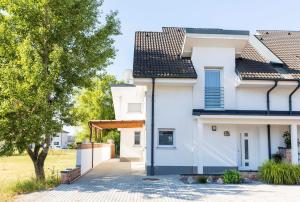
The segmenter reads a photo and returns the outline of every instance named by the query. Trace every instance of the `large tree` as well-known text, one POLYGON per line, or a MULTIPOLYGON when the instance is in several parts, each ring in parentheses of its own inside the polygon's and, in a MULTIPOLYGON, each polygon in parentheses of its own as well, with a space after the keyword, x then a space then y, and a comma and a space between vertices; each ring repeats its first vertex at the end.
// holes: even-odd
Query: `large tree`
MULTIPOLYGON (((74 110, 79 117, 79 121, 82 131, 76 136, 79 141, 90 138, 89 137, 90 130, 88 126, 88 121, 93 120, 111 120, 115 119, 115 116, 111 91, 111 85, 121 83, 112 75, 104 75, 101 80, 96 78, 93 79, 93 83, 92 87, 80 90, 75 98, 75 108, 74 110)), ((105 130, 103 135, 105 136, 110 131, 105 130)), ((95 139, 93 141, 101 141, 95 139)))
POLYGON ((26 150, 33 162, 37 179, 45 180, 44 162, 48 153, 51 138, 56 132, 60 131, 63 125, 71 124, 76 116, 70 112, 73 106, 72 99, 74 90, 90 86, 92 78, 101 77, 103 71, 115 54, 112 36, 119 34, 119 23, 114 12, 109 13, 105 16, 100 16, 103 1, 91 0, 20 0, 16 1, 6 0, 0 0, 0 7, 0 138, 0 154, 11 154, 16 150, 22 151, 26 150))

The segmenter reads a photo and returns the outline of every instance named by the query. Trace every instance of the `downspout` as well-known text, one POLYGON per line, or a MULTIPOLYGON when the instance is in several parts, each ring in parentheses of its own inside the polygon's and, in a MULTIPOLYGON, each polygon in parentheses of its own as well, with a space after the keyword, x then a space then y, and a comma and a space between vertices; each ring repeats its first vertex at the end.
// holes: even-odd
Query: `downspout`
POLYGON ((155 173, 154 172, 154 105, 155 107, 154 103, 155 99, 154 101, 155 89, 155 78, 152 78, 152 101, 151 105, 152 103, 151 114, 151 161, 150 174, 152 177, 155 173))
POLYGON ((289 96, 289 113, 291 116, 292 112, 292 97, 295 92, 300 88, 300 80, 298 80, 298 84, 297 87, 293 90, 289 96))
POLYGON ((91 144, 92 141, 92 125, 90 121, 89 120, 88 125, 90 129, 90 135, 89 140, 91 144))
POLYGON ((271 156, 272 158, 271 153, 271 127, 268 123, 267 127, 268 141, 268 154, 269 160, 271 160, 271 156))
POLYGON ((91 162, 92 166, 91 164, 92 169, 94 166, 94 160, 93 162, 94 154, 94 143, 92 141, 92 124, 89 120, 88 124, 90 129, 90 142, 92 147, 91 162))
POLYGON ((277 87, 278 82, 276 79, 275 82, 274 86, 267 91, 267 114, 271 113, 270 112, 270 93, 273 89, 277 87))
MULTIPOLYGON (((267 126, 268 145, 268 156, 270 160, 271 158, 271 127, 269 123, 267 126)), ((270 93, 273 89, 277 87, 278 82, 279 81, 275 80, 274 86, 267 91, 267 114, 271 113, 270 112, 270 93)))

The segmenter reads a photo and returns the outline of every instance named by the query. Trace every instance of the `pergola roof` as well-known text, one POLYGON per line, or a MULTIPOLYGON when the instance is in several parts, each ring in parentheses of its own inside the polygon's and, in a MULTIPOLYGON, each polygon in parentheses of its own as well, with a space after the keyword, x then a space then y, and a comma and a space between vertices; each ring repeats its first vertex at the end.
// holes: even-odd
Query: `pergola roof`
POLYGON ((91 128, 105 129, 122 128, 141 128, 144 126, 145 122, 145 120, 92 120, 88 122, 91 128))

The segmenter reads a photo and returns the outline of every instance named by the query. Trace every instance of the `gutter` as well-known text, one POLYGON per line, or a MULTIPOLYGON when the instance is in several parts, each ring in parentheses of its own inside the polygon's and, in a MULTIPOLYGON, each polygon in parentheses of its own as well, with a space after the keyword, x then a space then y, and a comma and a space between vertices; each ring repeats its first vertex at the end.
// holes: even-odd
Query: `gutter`
POLYGON ((151 161, 150 174, 152 177, 155 173, 154 172, 154 107, 155 107, 154 103, 155 99, 154 101, 155 95, 155 79, 153 76, 152 81, 152 101, 151 105, 152 103, 151 112, 151 161))
POLYGON ((295 92, 300 88, 300 80, 298 80, 298 84, 296 88, 290 93, 289 98, 289 112, 291 116, 292 113, 292 97, 295 92))
POLYGON ((274 80, 275 84, 274 82, 274 86, 267 91, 267 114, 271 113, 270 112, 270 93, 273 89, 277 87, 278 81, 276 80, 274 80))

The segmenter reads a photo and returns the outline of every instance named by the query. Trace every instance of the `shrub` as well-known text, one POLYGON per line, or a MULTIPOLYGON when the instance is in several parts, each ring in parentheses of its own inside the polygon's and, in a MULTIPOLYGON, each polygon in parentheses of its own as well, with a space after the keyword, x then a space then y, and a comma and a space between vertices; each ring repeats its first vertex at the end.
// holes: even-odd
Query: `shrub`
POLYGON ((259 170, 259 173, 261 180, 267 183, 276 184, 287 184, 285 185, 299 184, 300 182, 300 166, 298 165, 294 165, 286 163, 276 163, 273 161, 266 161, 259 170))
POLYGON ((224 172, 223 179, 224 184, 239 184, 241 181, 241 176, 239 172, 235 170, 227 170, 224 172))
POLYGON ((275 163, 281 163, 282 161, 282 155, 280 153, 276 153, 272 155, 272 159, 273 159, 275 163))
POLYGON ((207 183, 207 177, 205 176, 197 176, 196 181, 201 184, 203 184, 207 183))
POLYGON ((50 174, 45 181, 39 181, 34 178, 26 179, 28 180, 18 181, 12 188, 12 190, 16 193, 28 193, 30 192, 44 190, 58 186, 60 184, 60 180, 56 173, 55 168, 51 169, 50 174))

